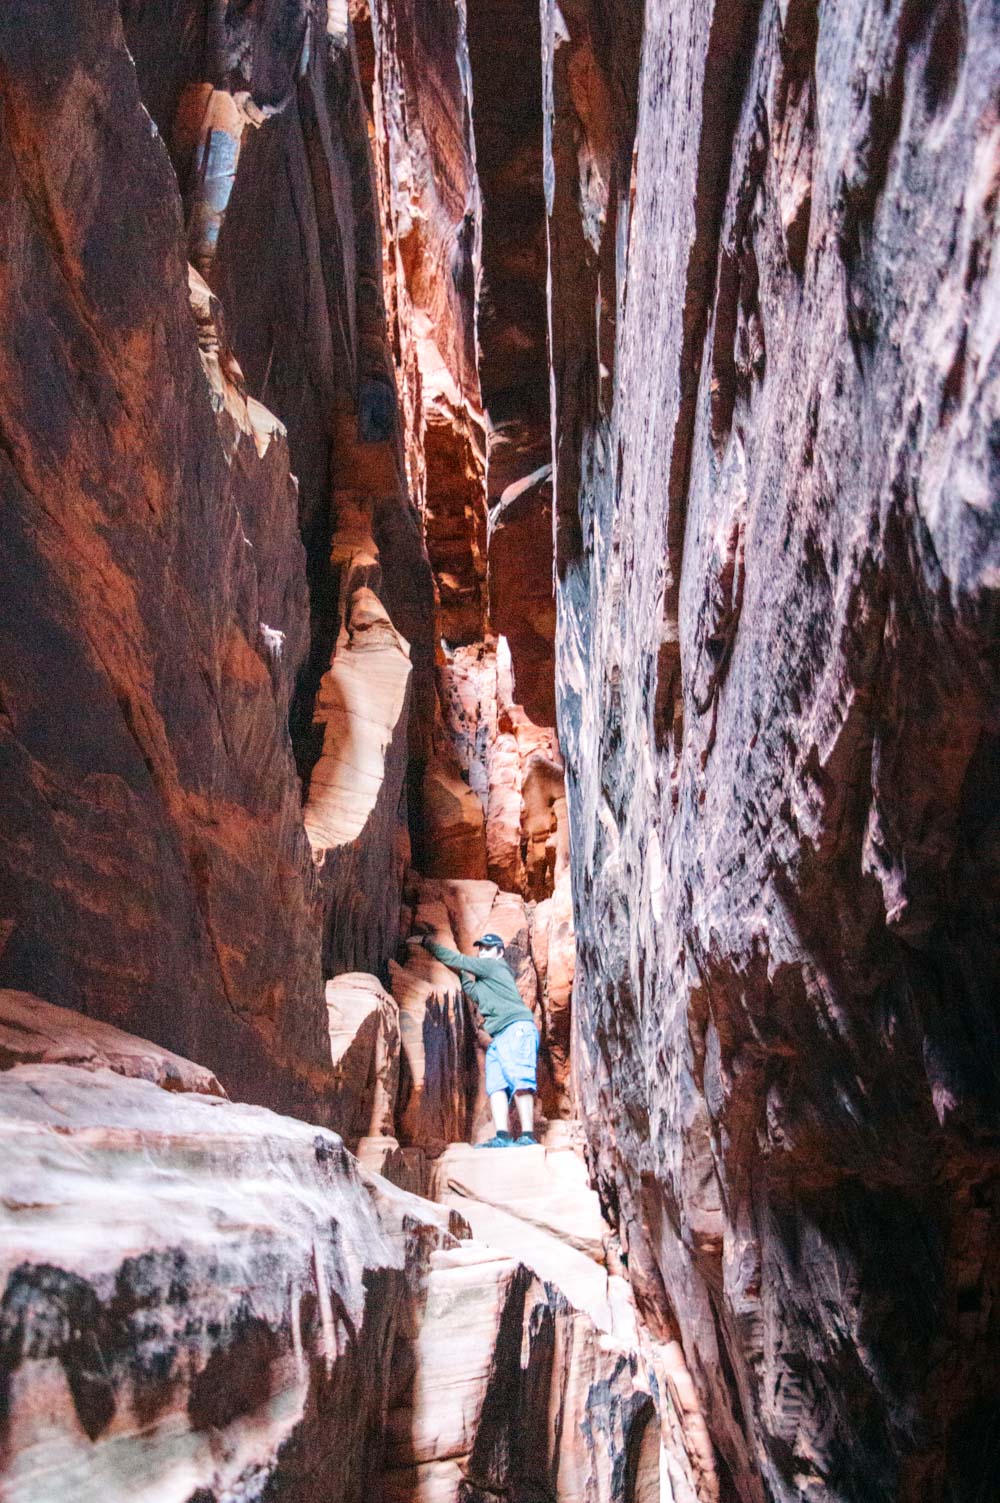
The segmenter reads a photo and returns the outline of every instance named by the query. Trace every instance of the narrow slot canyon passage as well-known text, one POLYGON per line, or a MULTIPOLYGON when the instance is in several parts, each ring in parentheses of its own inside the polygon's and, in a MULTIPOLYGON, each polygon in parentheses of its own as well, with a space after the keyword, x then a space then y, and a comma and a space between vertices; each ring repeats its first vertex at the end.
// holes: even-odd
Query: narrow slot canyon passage
POLYGON ((0 1503, 802 1503, 993 1503, 1000 1473, 1000 448, 998 11, 988 0, 8 0, 0 30, 0 1503))

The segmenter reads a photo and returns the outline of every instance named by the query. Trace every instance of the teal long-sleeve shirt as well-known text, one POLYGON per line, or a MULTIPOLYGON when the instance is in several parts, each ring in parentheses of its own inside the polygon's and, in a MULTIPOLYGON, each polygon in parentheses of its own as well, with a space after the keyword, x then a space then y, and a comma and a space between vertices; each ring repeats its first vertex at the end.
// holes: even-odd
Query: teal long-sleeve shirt
POLYGON ((527 1020, 535 1024, 533 1014, 521 999, 512 973, 505 960, 489 957, 469 956, 452 950, 434 941, 427 940, 424 947, 440 961, 452 969, 460 972, 463 991, 472 1000, 482 1017, 486 1032, 493 1038, 514 1022, 527 1020))

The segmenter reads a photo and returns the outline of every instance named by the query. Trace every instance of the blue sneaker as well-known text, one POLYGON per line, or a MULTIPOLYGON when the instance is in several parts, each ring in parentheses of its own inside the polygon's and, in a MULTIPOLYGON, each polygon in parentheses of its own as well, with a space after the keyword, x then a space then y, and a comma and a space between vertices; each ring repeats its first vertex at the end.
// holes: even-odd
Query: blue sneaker
POLYGON ((527 1146, 538 1146, 538 1140, 533 1133, 524 1132, 515 1140, 514 1146, 524 1147, 527 1146))
POLYGON ((478 1149, 505 1148, 505 1147, 514 1146, 515 1141, 510 1132, 498 1131, 493 1137, 486 1141, 474 1146, 478 1149))

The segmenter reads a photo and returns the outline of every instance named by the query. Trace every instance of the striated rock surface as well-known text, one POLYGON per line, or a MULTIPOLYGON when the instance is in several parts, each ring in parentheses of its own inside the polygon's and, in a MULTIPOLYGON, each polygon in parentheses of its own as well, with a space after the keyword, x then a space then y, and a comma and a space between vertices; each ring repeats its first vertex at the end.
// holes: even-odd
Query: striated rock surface
POLYGON ((144 1040, 81 1014, 48 1003, 28 993, 0 989, 0 1070, 31 1064, 63 1064, 86 1070, 105 1071, 151 1082, 165 1090, 225 1097, 225 1092, 209 1070, 144 1040))
POLYGON ((486 513, 485 440, 476 347, 476 325, 482 207, 475 167, 464 0, 429 7, 414 0, 374 0, 369 9, 375 55, 374 118, 382 218, 387 244, 384 274, 401 401, 407 470, 435 577, 438 605, 438 636, 458 644, 482 637, 485 623, 486 513))
POLYGON ((404 720, 410 673, 408 646, 395 629, 374 592, 361 588, 351 598, 351 612, 344 638, 321 685, 313 720, 323 726, 323 748, 311 774, 304 814, 306 830, 318 859, 328 850, 352 842, 360 835, 379 799, 388 786, 390 805, 399 800, 404 763, 397 752, 394 776, 387 777, 387 756, 404 720))
POLYGON ((0 16, 0 1301, 0 1491, 5 1499, 152 1497, 175 1503, 388 1499, 390 1503, 979 1503, 995 1494, 998 1388, 998 583, 998 15, 986 0, 600 0, 271 0, 24 4, 0 16), (539 1147, 487 1154, 481 1055, 456 975, 405 939, 425 927, 458 950, 496 929, 541 1032, 539 1147))
POLYGON ((180 202, 168 155, 143 107, 116 5, 6 13, 0 23, 2 241, 0 295, 6 336, 0 356, 3 610, 0 614, 0 982, 140 1032, 206 1065, 234 1094, 322 1114, 317 1089, 326 1054, 313 878, 285 725, 289 696, 307 645, 305 579, 287 451, 278 423, 239 422, 206 379, 190 305, 180 202), (119 212, 123 182, 133 186, 128 214, 119 212))
POLYGON ((125 21, 144 96, 169 146, 182 198, 189 253, 226 310, 226 331, 251 392, 274 407, 287 433, 309 589, 309 651, 296 677, 290 724, 297 766, 310 803, 307 823, 317 861, 324 973, 359 967, 383 973, 393 947, 403 867, 398 847, 401 789, 407 753, 419 762, 426 755, 433 698, 433 586, 417 515, 408 494, 383 293, 379 207, 366 101, 347 7, 294 0, 279 7, 252 5, 209 18, 182 4, 168 18, 151 7, 125 6, 125 21), (408 647, 412 680, 408 704, 394 706, 392 752, 384 761, 367 746, 356 768, 368 785, 350 816, 338 681, 352 677, 350 649, 361 644, 377 608, 408 647), (316 806, 331 777, 341 786, 341 807, 323 814, 316 806), (164 40, 173 34, 177 56, 164 58, 164 40))
POLYGON ((996 336, 997 15, 988 6, 667 4, 645 6, 642 60, 621 6, 544 6, 556 451, 559 725, 567 762, 578 946, 574 1063, 600 1194, 619 1224, 642 1319, 663 1341, 680 1338, 717 1447, 718 1495, 750 1500, 964 1500, 988 1495, 996 1472, 988 1436, 996 1415, 997 993, 997 469, 991 446, 1000 399, 996 336))
POLYGON ((312 768, 303 814, 326 903, 323 958, 325 971, 336 972, 347 964, 382 970, 395 942, 403 873, 408 847, 405 811, 408 712, 411 701, 411 663, 408 645, 396 630, 378 596, 364 584, 346 596, 346 616, 328 670, 321 681, 314 710, 314 726, 323 731, 322 751, 312 768))
POLYGON ((0 1345, 5 1424, 3 1478, 5 1499, 134 1498, 136 1486, 165 1500, 220 1499, 248 1491, 293 1497, 316 1491, 360 1503, 381 1464, 394 1341, 413 1288, 405 1267, 435 1246, 455 1245, 444 1216, 428 1206, 422 1223, 375 1203, 337 1136, 266 1111, 198 1095, 169 1094, 147 1081, 50 1064, 17 1066, 0 1075, 2 1218, 0 1222, 0 1345))
POLYGON ((336 1101, 331 1120, 353 1150, 362 1138, 392 1137, 399 1082, 400 1042, 398 1009, 393 999, 385 992, 375 977, 361 973, 344 973, 326 983, 326 998, 336 1101))
POLYGON ((554 1459, 555 1496, 625 1499, 666 1498, 685 1503, 717 1495, 712 1447, 679 1343, 658 1341, 636 1326, 635 1310, 616 1239, 603 1217, 580 1151, 580 1123, 553 1122, 543 1133, 544 1146, 494 1154, 455 1144, 434 1163, 429 1181, 434 1199, 460 1213, 477 1239, 525 1264, 544 1285, 551 1303, 554 1296, 574 1339, 562 1352, 564 1383, 561 1414, 565 1451, 554 1459), (629 1409, 631 1413, 624 1455, 618 1428, 629 1409), (587 1392, 583 1394, 579 1381, 586 1374, 587 1392))
MULTIPOLYGON (((466 1495, 553 1496, 575 1503, 658 1494, 661 1461, 680 1484, 677 1503, 693 1503, 681 1452, 660 1446, 650 1395, 651 1367, 589 1312, 581 1282, 569 1299, 554 1279, 573 1268, 550 1252, 543 1279, 520 1256, 472 1240, 461 1209, 436 1206, 360 1170, 335 1134, 263 1110, 119 1075, 88 1060, 87 1069, 60 1063, 18 1064, 0 1073, 0 1387, 4 1420, 2 1472, 5 1499, 132 1498, 137 1485, 169 1503, 246 1496, 447 1500, 466 1495)), ((564 1251, 598 1272, 601 1221, 585 1188, 536 1149, 525 1154, 537 1167, 525 1204, 572 1242, 564 1251), (584 1205, 589 1213, 582 1231, 565 1219, 584 1205)), ((446 1172, 468 1179, 490 1169, 491 1157, 466 1151, 446 1172)), ((376 993, 369 977, 337 982, 338 1013, 345 1017, 349 994, 376 993)), ((119 1034, 120 1055, 153 1057, 154 1047, 119 1034)), ((52 1028, 61 1009, 49 1008, 39 1022, 52 1028)), ((197 1068, 178 1061, 197 1086, 197 1068)))
MULTIPOLYGON (((403 1403, 390 1413, 387 1468, 383 1496, 388 1503, 448 1503, 455 1498, 556 1497, 570 1503, 626 1496, 630 1456, 650 1421, 652 1405, 627 1354, 610 1349, 589 1318, 569 1304, 556 1288, 533 1277, 521 1263, 477 1243, 464 1243, 459 1249, 433 1254, 421 1325, 412 1349, 413 1376, 403 1403)), ((659 1451, 647 1448, 641 1466, 633 1464, 657 1497, 660 1468, 659 1451)), ((678 1503, 692 1503, 693 1493, 677 1493, 678 1503)))

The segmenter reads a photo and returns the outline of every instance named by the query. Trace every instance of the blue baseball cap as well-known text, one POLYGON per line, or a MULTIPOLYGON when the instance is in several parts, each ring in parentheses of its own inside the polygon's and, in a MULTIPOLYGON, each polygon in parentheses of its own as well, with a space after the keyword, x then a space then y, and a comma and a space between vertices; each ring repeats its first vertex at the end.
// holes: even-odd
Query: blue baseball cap
POLYGON ((501 937, 493 933, 486 933, 474 942, 474 948, 478 948, 483 947, 505 949, 504 943, 501 937))

